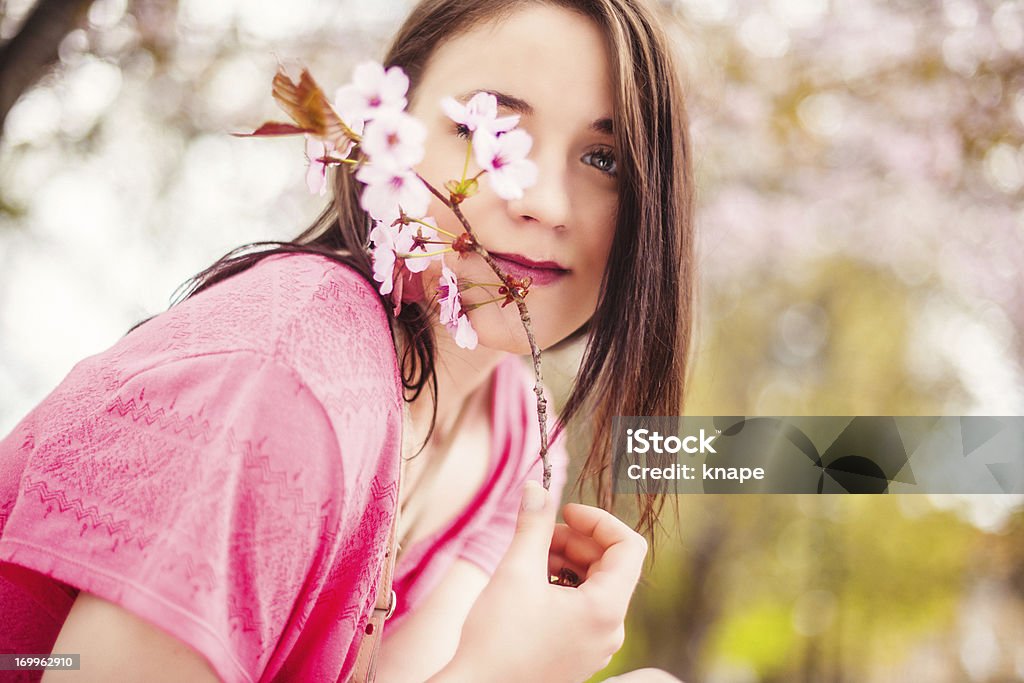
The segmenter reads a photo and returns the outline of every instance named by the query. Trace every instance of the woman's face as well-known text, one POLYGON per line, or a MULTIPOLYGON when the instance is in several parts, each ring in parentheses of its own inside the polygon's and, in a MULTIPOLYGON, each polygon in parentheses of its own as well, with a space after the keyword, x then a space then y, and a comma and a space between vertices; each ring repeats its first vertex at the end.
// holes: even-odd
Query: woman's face
MULTIPOLYGON (((480 243, 492 254, 510 255, 536 262, 554 262, 568 272, 553 271, 535 281, 526 298, 537 343, 543 349, 564 339, 594 314, 614 232, 618 191, 612 133, 613 95, 608 52, 599 28, 583 15, 561 8, 533 4, 498 22, 488 22, 441 45, 430 58, 409 110, 428 127, 425 160, 417 170, 439 190, 448 179, 460 179, 468 145, 455 123, 444 115, 439 103, 447 95, 465 103, 476 91, 489 91, 499 98, 499 116, 521 114, 520 125, 534 138, 529 157, 538 167, 538 180, 517 200, 503 200, 492 191, 486 176, 480 178, 480 192, 462 203, 462 209, 480 243)), ((482 346, 518 354, 529 354, 529 347, 516 305, 489 304, 468 313, 482 346)), ((498 278, 479 255, 445 254, 445 260, 461 282, 498 283, 498 278)), ((440 227, 456 235, 464 231, 454 215, 435 198, 430 210, 440 227)), ((495 288, 474 287, 462 293, 465 306, 498 296, 495 288)), ((441 265, 435 262, 422 275, 426 296, 434 298, 441 265)), ((470 176, 480 170, 471 162, 470 176)))

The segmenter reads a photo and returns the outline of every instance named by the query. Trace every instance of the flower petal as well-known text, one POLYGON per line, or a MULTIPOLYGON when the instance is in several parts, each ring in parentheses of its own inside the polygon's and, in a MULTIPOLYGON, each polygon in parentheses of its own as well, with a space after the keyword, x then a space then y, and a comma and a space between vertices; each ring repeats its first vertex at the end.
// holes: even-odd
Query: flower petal
POLYGON ((478 344, 478 336, 471 324, 467 315, 461 315, 456 325, 455 340, 458 346, 470 350, 475 349, 478 344))
POLYGON ((458 123, 466 124, 466 107, 452 97, 445 97, 440 102, 442 109, 447 117, 458 123))

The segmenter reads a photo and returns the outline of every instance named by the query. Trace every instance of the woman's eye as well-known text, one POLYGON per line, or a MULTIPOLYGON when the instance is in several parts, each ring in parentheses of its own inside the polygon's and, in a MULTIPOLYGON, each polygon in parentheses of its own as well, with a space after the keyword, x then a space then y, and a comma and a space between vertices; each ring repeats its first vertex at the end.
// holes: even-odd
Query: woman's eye
POLYGON ((470 131, 468 127, 464 124, 456 124, 455 129, 455 133, 460 137, 466 139, 470 138, 470 131))
POLYGON ((580 159, 585 163, 608 175, 613 176, 617 175, 617 166, 614 154, 611 150, 603 149, 588 152, 580 159))

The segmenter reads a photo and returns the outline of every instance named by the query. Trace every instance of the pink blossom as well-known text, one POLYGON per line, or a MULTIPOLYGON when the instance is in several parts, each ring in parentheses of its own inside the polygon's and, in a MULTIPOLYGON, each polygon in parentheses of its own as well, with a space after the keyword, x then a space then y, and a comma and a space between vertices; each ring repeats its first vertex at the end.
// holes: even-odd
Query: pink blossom
MULTIPOLYGON (((454 335, 455 340, 458 346, 471 350, 476 348, 478 344, 478 336, 469 320, 468 315, 463 311, 458 318, 455 326, 454 335)), ((449 332, 452 332, 452 327, 448 326, 449 332)))
POLYGON ((495 135, 509 131, 517 125, 520 117, 516 115, 501 118, 497 118, 497 99, 493 94, 486 92, 478 92, 464 105, 449 96, 441 101, 442 108, 447 116, 457 123, 464 125, 472 132, 480 131, 495 135))
POLYGON ((424 145, 427 135, 425 126, 416 119, 405 112, 394 110, 382 111, 373 121, 367 123, 360 147, 373 164, 385 165, 396 169, 412 167, 424 158, 424 145))
POLYGON ((526 157, 532 145, 532 138, 525 131, 517 129, 497 136, 475 134, 473 144, 476 160, 481 169, 486 170, 493 190, 502 198, 508 200, 522 198, 524 189, 534 184, 537 178, 537 169, 535 164, 526 157))
MULTIPOLYGON (((478 336, 469 319, 467 314, 463 311, 457 320, 455 332, 455 339, 458 346, 471 350, 476 348, 478 344, 478 336)), ((448 327, 450 333, 452 327, 448 327)))
MULTIPOLYGON (((379 290, 382 295, 391 295, 394 314, 399 316, 403 302, 422 300, 422 285, 416 275, 424 270, 433 260, 443 260, 440 253, 432 256, 412 258, 412 254, 430 252, 435 245, 422 244, 422 240, 436 240, 436 231, 425 225, 396 225, 377 221, 369 236, 372 245, 371 252, 374 280, 380 283, 379 290)), ((435 224, 433 218, 427 217, 423 221, 435 224)))
MULTIPOLYGON (((307 187, 312 194, 324 195, 327 187, 327 168, 338 163, 323 160, 328 158, 341 160, 347 158, 356 142, 346 138, 343 148, 336 147, 332 141, 324 139, 307 134, 305 152, 308 163, 306 178, 307 187)), ((345 122, 356 135, 362 135, 364 126, 363 121, 352 118, 351 122, 345 122)))
MULTIPOLYGON (((442 260, 442 254, 438 253, 431 256, 422 256, 424 254, 441 251, 444 245, 425 243, 429 242, 438 241, 438 234, 435 229, 421 224, 411 224, 404 229, 408 234, 409 247, 399 255, 406 257, 405 264, 409 271, 416 273, 424 271, 434 260, 442 260)), ((424 217, 422 221, 436 227, 436 221, 431 217, 424 217)))
MULTIPOLYGON (((335 108, 344 115, 363 121, 373 120, 382 110, 404 110, 407 104, 406 95, 409 83, 408 78, 400 67, 392 67, 386 70, 379 62, 367 61, 358 65, 353 72, 353 79, 351 83, 338 89, 335 95, 335 108)), ((346 124, 352 124, 346 119, 346 124)))
POLYGON ((454 321, 461 309, 457 278, 454 272, 442 261, 441 275, 439 279, 438 288, 441 322, 448 325, 454 321))
POLYGON ((306 178, 306 184, 311 194, 325 195, 327 186, 327 163, 322 159, 333 154, 334 148, 332 143, 306 134, 305 152, 308 163, 306 178))
POLYGON ((403 233, 402 226, 393 225, 378 221, 369 234, 369 238, 373 244, 371 255, 373 263, 373 278, 380 283, 380 294, 386 295, 392 292, 396 262, 401 270, 402 263, 398 258, 398 253, 407 253, 412 246, 412 236, 407 230, 403 233))
POLYGON ((442 271, 438 286, 438 290, 440 309, 440 319, 454 338, 458 346, 468 349, 474 349, 478 343, 478 337, 461 305, 461 296, 458 289, 458 283, 456 275, 442 262, 442 271))
POLYGON ((411 169, 392 169, 386 166, 371 163, 360 167, 356 175, 357 180, 365 184, 360 203, 361 207, 377 220, 389 224, 399 217, 402 210, 410 217, 420 217, 427 213, 430 200, 430 191, 411 169))

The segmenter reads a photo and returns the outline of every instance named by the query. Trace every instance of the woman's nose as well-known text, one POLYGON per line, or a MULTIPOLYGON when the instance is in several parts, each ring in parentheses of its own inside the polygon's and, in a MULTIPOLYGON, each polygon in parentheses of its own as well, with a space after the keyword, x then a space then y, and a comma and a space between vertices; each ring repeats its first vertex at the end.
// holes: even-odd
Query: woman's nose
POLYGON ((536 223, 543 227, 564 228, 569 221, 569 199, 567 169, 564 157, 560 159, 551 154, 545 155, 535 147, 530 157, 538 167, 537 183, 524 189, 522 198, 508 201, 508 209, 516 221, 527 223, 536 223))

